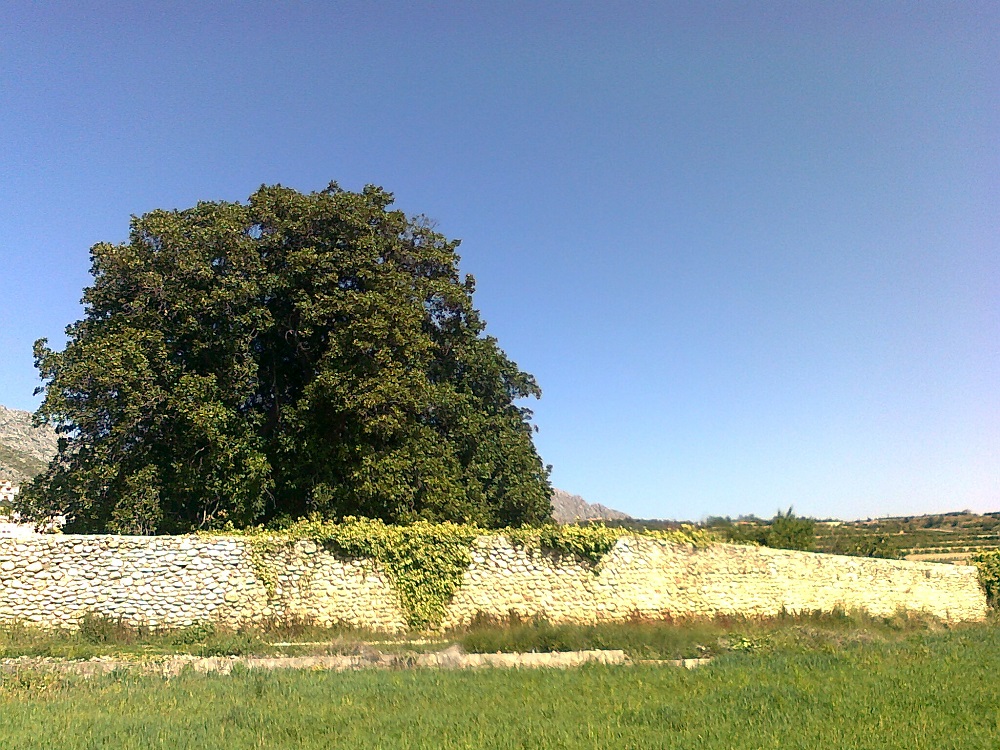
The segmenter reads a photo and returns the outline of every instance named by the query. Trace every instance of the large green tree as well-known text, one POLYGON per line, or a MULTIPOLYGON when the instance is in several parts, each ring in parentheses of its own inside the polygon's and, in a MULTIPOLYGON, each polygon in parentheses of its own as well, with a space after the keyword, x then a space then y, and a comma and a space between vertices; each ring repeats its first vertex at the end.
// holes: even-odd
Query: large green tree
POLYGON ((245 203, 205 202, 185 211, 155 211, 133 220, 127 244, 98 244, 91 249, 93 284, 84 291, 85 318, 69 326, 66 349, 56 352, 39 340, 34 350, 45 397, 36 417, 57 427, 62 436, 58 457, 21 495, 20 510, 36 520, 65 514, 67 531, 173 533, 232 524, 238 527, 317 513, 328 518, 357 515, 404 523, 415 519, 472 521, 489 526, 543 522, 551 514, 548 477, 531 440, 530 412, 515 400, 541 394, 536 382, 503 353, 471 303, 475 280, 458 272, 457 241, 449 241, 426 222, 389 209, 393 196, 374 186, 355 194, 332 184, 325 190, 307 195, 281 186, 263 186, 245 203))

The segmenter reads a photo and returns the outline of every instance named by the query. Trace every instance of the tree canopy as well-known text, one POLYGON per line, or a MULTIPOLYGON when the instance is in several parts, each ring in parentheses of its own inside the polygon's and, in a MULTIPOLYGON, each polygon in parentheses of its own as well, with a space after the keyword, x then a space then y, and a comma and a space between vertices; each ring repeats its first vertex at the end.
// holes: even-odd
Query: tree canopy
POLYGON ((91 248, 93 284, 84 291, 84 318, 68 326, 66 349, 54 352, 43 338, 34 345, 44 398, 35 418, 55 425, 61 436, 58 457, 21 493, 20 511, 36 521, 65 514, 67 532, 176 533, 202 528, 239 527, 316 514, 328 518, 363 516, 392 522, 461 520, 491 526, 541 523, 549 518, 551 487, 531 438, 531 413, 515 400, 541 394, 535 380, 504 355, 472 304, 474 278, 459 275, 457 247, 423 220, 389 209, 393 195, 373 186, 351 193, 333 183, 321 192, 305 194, 280 186, 262 186, 246 203, 204 202, 184 211, 157 210, 133 219, 127 244, 98 244, 91 248))

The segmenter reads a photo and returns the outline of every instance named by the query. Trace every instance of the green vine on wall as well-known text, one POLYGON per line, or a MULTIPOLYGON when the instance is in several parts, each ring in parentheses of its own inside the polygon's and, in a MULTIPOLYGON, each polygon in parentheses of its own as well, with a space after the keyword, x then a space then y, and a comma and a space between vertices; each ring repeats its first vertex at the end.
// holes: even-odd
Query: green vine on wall
POLYGON ((380 520, 347 518, 341 523, 315 520, 297 522, 280 531, 274 532, 257 529, 240 534, 246 541, 251 562, 258 577, 264 584, 271 598, 275 595, 279 571, 274 560, 298 541, 308 540, 344 557, 370 560, 382 570, 398 596, 409 627, 422 630, 439 622, 472 561, 471 545, 481 530, 474 526, 445 523, 416 522, 408 525, 388 525, 380 520))
POLYGON ((284 553, 289 552, 294 540, 289 538, 267 535, 247 535, 246 539, 248 552, 251 564, 257 577, 264 585, 269 600, 275 598, 279 574, 279 569, 275 561, 284 553))
POLYGON ((350 519, 340 524, 314 522, 317 533, 313 538, 347 556, 372 559, 381 565, 398 595, 409 626, 414 629, 424 629, 439 622, 472 561, 471 545, 479 532, 475 527, 450 523, 435 524, 427 522, 416 522, 406 526, 388 525, 379 520, 350 519))
POLYGON ((698 549, 703 549, 720 543, 724 541, 716 531, 699 528, 690 524, 682 524, 678 530, 651 530, 643 531, 638 535, 676 544, 689 544, 698 549))
POLYGON ((555 551, 564 554, 573 555, 583 559, 596 569, 600 562, 612 549, 623 534, 621 530, 606 527, 602 525, 584 526, 561 526, 549 525, 536 528, 529 527, 505 529, 501 531, 513 544, 527 550, 555 551))
POLYGON ((418 522, 407 525, 388 525, 377 519, 347 518, 339 523, 317 520, 299 521, 280 531, 272 532, 258 529, 234 533, 244 537, 255 573, 264 584, 270 597, 275 596, 281 556, 298 541, 309 540, 339 555, 370 560, 380 567, 398 596, 409 627, 420 630, 439 624, 472 561, 472 546, 478 536, 504 535, 514 544, 523 548, 557 552, 577 556, 598 570, 600 563, 622 536, 642 536, 674 543, 704 546, 719 541, 713 534, 690 527, 675 531, 652 531, 640 533, 601 525, 528 527, 491 530, 465 524, 418 522))
POLYGON ((970 561, 977 567, 979 582, 986 596, 987 604, 994 609, 1000 608, 1000 551, 987 551, 973 556, 970 561))
POLYGON ((527 527, 501 530, 493 533, 506 535, 512 543, 525 549, 539 549, 543 551, 554 551, 575 556, 585 560, 597 571, 604 558, 623 536, 638 536, 679 544, 689 544, 700 548, 719 542, 718 536, 711 532, 701 530, 689 525, 683 525, 679 530, 656 530, 634 531, 594 524, 582 526, 571 525, 565 526, 550 525, 536 528, 527 527))

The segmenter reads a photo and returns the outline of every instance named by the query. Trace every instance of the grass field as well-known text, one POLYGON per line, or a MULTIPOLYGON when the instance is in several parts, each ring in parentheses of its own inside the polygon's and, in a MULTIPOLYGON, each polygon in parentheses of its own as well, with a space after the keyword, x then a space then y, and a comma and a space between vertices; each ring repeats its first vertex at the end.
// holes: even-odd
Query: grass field
POLYGON ((120 674, 90 680, 35 672, 8 673, 0 681, 0 748, 220 748, 722 748, 967 749, 1000 747, 1000 631, 993 624, 947 629, 913 628, 890 638, 859 635, 840 643, 795 639, 763 649, 730 652, 694 672, 659 666, 591 667, 567 671, 270 672, 239 671, 228 677, 188 674, 169 680, 120 674))
POLYGON ((233 631, 203 623, 186 628, 161 631, 133 627, 111 619, 93 615, 83 617, 78 630, 43 630, 16 621, 0 624, 0 658, 36 657, 77 660, 108 656, 132 660, 179 654, 202 656, 300 656, 356 653, 377 650, 391 653, 436 651, 458 643, 469 653, 566 651, 596 649, 621 649, 632 659, 674 659, 715 656, 735 651, 771 651, 834 648, 859 640, 896 640, 907 634, 944 628, 936 619, 904 613, 888 618, 833 612, 758 618, 723 616, 712 619, 633 621, 589 625, 555 624, 537 619, 480 620, 465 628, 438 634, 401 633, 394 636, 346 627, 322 627, 299 621, 260 625, 233 631))

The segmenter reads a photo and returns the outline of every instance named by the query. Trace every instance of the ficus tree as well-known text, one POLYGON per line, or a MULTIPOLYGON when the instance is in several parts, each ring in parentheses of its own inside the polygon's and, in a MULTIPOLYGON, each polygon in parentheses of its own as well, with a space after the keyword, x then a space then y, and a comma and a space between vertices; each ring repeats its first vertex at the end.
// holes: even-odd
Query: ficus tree
POLYGON ((333 185, 308 195, 280 186, 262 186, 246 203, 204 202, 184 211, 157 210, 133 219, 128 243, 97 245, 91 249, 93 282, 84 292, 84 318, 68 326, 66 348, 55 352, 43 338, 34 345, 44 398, 35 418, 55 426, 61 436, 57 457, 20 495, 20 512, 37 521, 64 514, 67 532, 172 533, 231 525, 243 527, 283 518, 364 516, 401 524, 415 519, 467 521, 489 526, 541 523, 551 515, 549 476, 532 443, 531 412, 515 402, 541 394, 536 382, 505 355, 473 306, 474 278, 459 275, 457 247, 427 223, 391 209, 392 195, 371 185, 358 193, 333 185))

